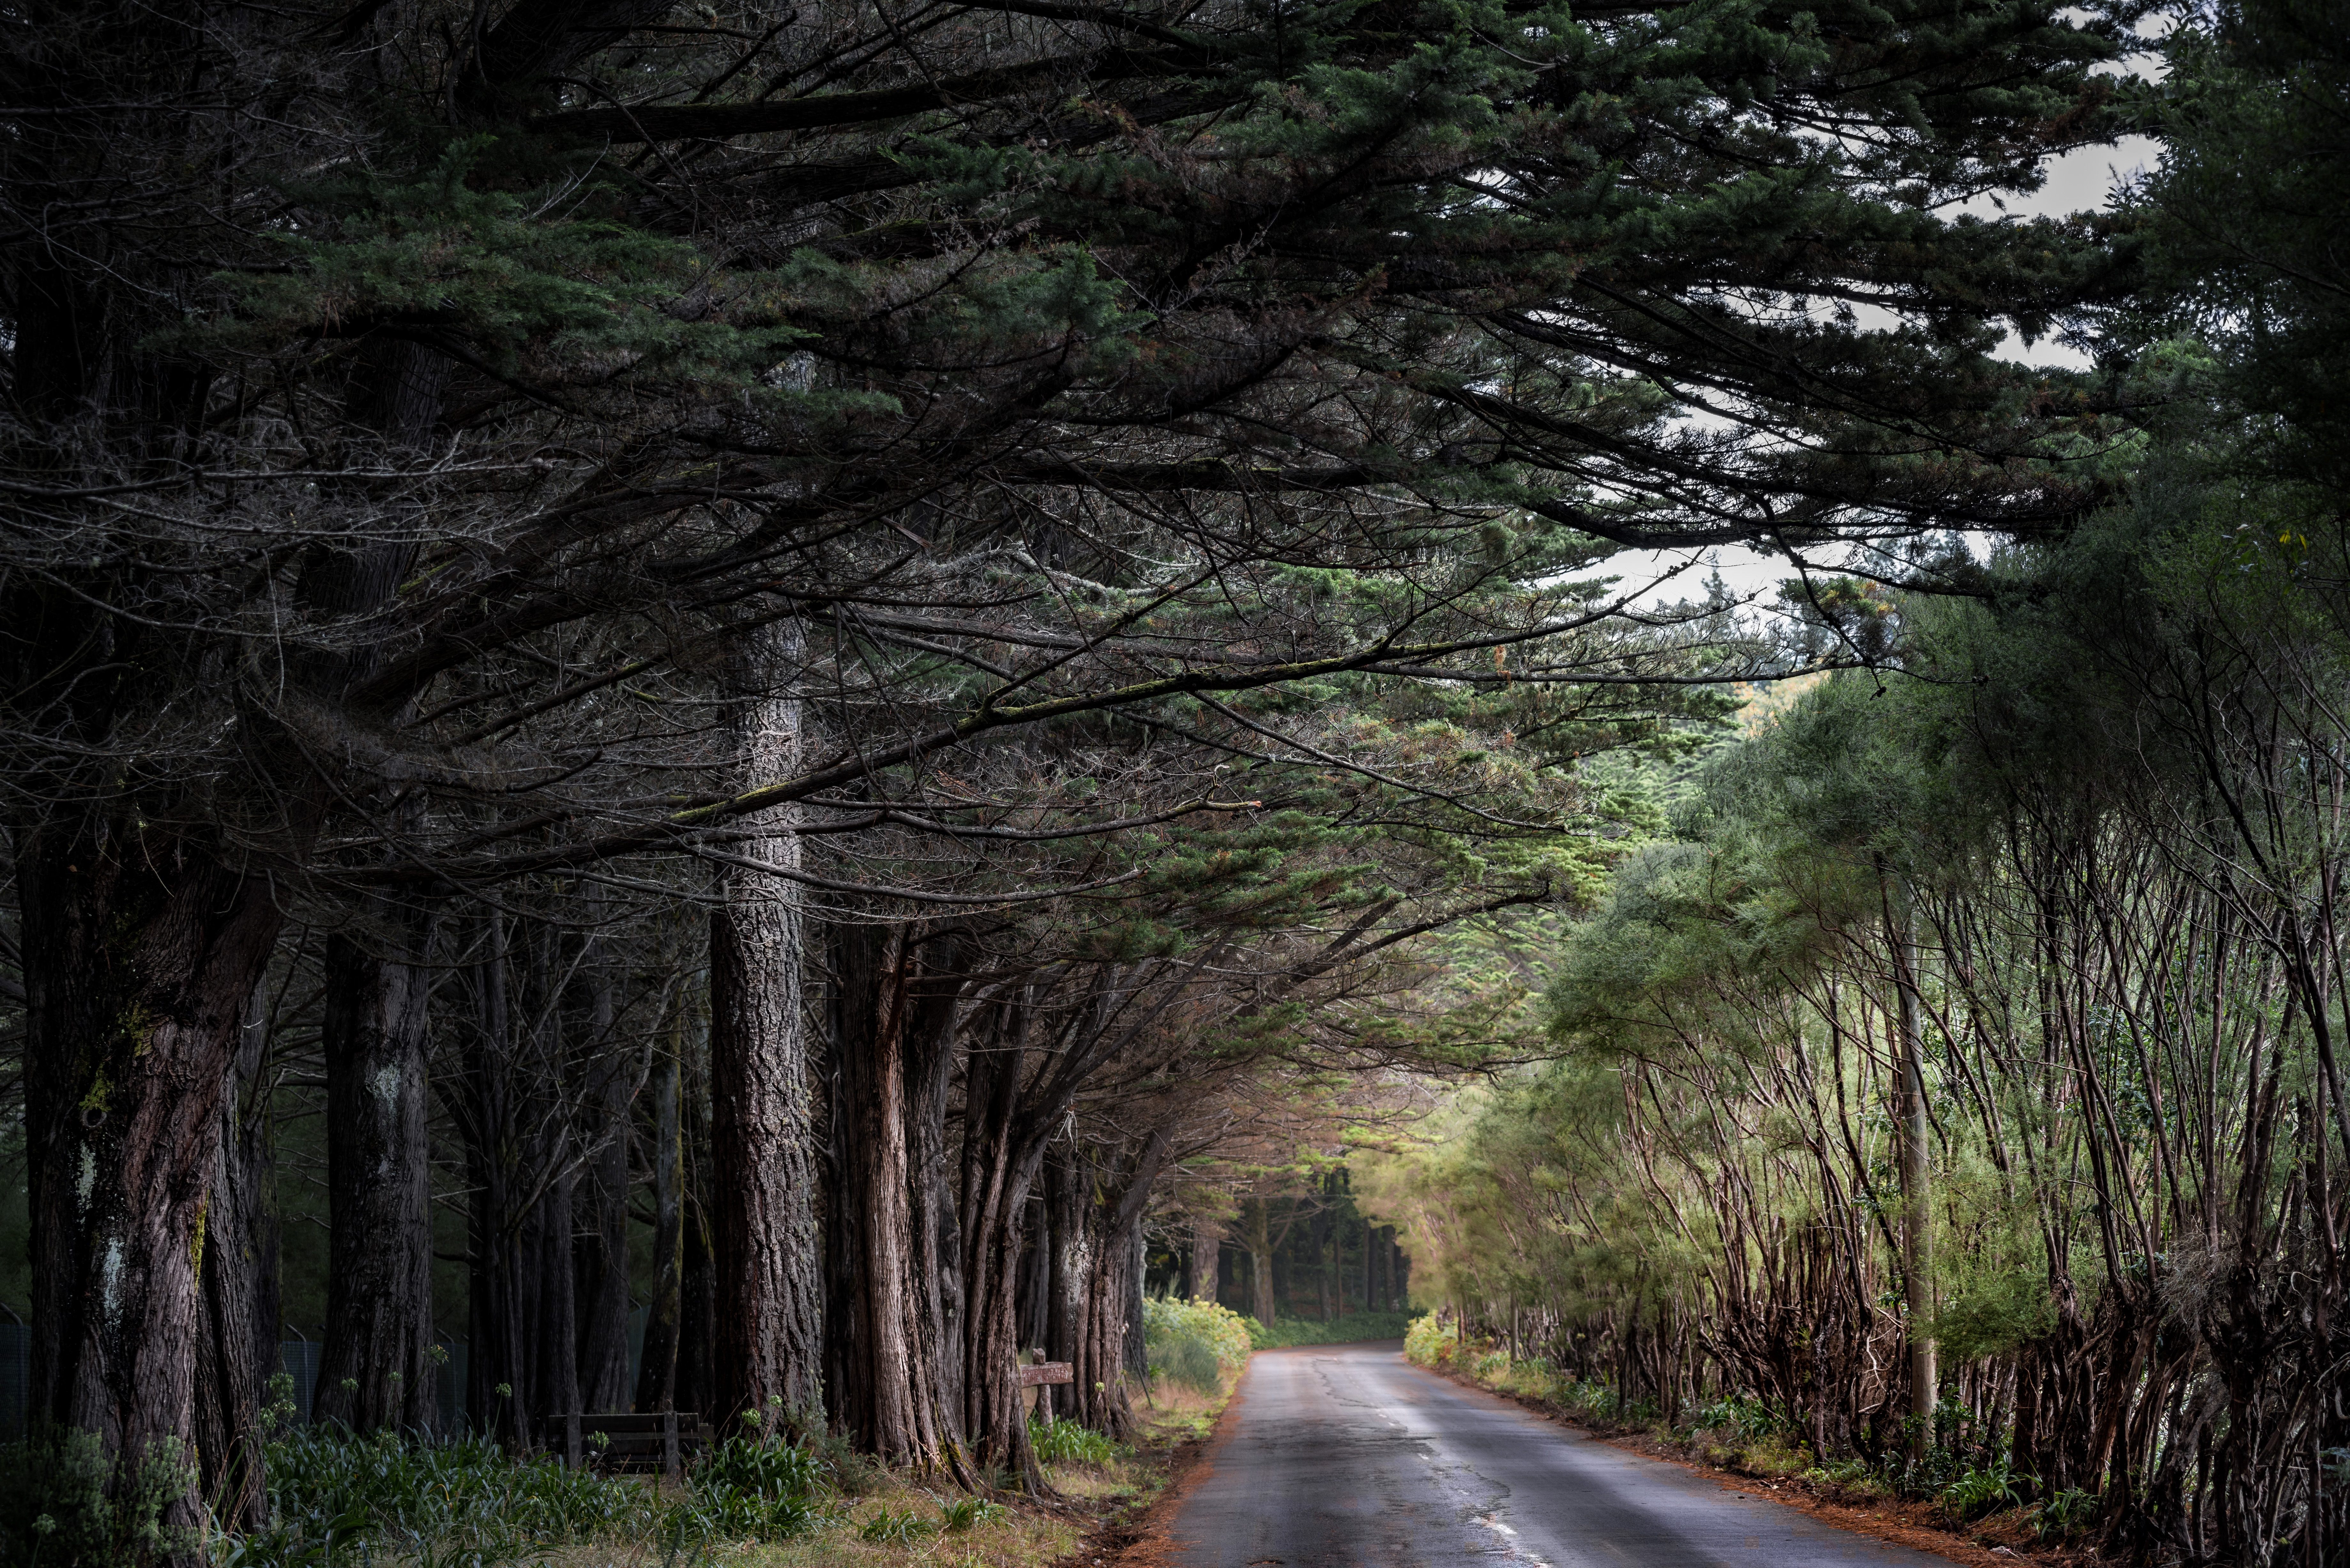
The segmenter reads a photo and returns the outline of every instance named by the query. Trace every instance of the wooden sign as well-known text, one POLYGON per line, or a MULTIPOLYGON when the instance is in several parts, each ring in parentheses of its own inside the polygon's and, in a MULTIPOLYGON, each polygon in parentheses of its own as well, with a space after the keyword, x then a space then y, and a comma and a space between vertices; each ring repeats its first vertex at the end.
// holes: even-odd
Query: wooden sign
POLYGON ((1033 1365, 1024 1365, 1019 1367, 1020 1385, 1024 1387, 1045 1385, 1058 1385, 1074 1383, 1073 1363, 1044 1363, 1033 1365))

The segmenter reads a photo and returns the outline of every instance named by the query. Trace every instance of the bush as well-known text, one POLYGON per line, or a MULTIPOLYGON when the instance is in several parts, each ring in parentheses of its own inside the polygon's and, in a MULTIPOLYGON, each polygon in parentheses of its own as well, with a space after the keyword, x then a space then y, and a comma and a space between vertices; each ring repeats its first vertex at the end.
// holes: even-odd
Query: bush
POLYGON ((163 1511, 194 1488, 195 1473, 175 1439, 163 1438, 140 1459, 123 1456, 113 1478, 99 1434, 74 1428, 52 1428, 0 1449, 0 1560, 13 1568, 138 1568, 161 1557, 187 1553, 197 1544, 192 1532, 164 1525, 163 1511), (118 1480, 116 1498, 106 1495, 109 1478, 118 1480))
POLYGON ((993 1522, 1008 1515, 1009 1510, 1002 1505, 978 1498, 966 1498, 949 1503, 941 1503, 941 1530, 949 1533, 965 1532, 979 1526, 993 1522))
POLYGON ((1217 1373, 1238 1374, 1244 1366, 1252 1346, 1251 1321, 1213 1302, 1203 1300, 1187 1302, 1158 1297, 1145 1302, 1146 1352, 1150 1368, 1207 1393, 1214 1391, 1217 1373))
POLYGON ((750 1496, 770 1498, 802 1496, 820 1490, 827 1478, 826 1461, 805 1445, 736 1435, 709 1449, 692 1469, 696 1487, 723 1487, 750 1496))
POLYGON ((940 1527, 910 1510, 898 1512, 883 1510, 859 1530, 859 1537, 866 1542, 889 1544, 910 1545, 937 1532, 940 1527))
POLYGON ((1223 1368, 1212 1347, 1200 1340, 1187 1337, 1172 1341, 1163 1346, 1154 1345, 1149 1348, 1149 1369, 1151 1373, 1204 1394, 1213 1394, 1220 1386, 1223 1368))
POLYGON ((1728 1432, 1747 1439, 1762 1439, 1794 1430, 1796 1425, 1784 1411, 1766 1398, 1752 1395, 1731 1395, 1690 1412, 1688 1424, 1694 1430, 1713 1430, 1728 1432))
POLYGON ((1441 1371, 1451 1369, 1458 1351, 1456 1330, 1452 1325, 1440 1323, 1433 1313, 1411 1320, 1405 1331, 1405 1353, 1407 1359, 1418 1365, 1441 1371))

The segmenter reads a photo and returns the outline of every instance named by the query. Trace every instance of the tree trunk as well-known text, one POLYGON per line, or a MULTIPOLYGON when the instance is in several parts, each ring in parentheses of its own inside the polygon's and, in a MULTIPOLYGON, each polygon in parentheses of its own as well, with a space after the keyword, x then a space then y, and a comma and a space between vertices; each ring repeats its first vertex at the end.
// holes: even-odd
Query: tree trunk
MULTIPOLYGON (((1048 1359, 1076 1365, 1083 1358, 1088 1291, 1093 1288, 1092 1239, 1086 1212, 1089 1174, 1080 1169, 1081 1151, 1066 1147, 1048 1153, 1043 1172, 1047 1278, 1045 1348, 1048 1359)), ((1073 1417, 1087 1407, 1075 1383, 1040 1394, 1038 1408, 1073 1417)))
MULTIPOLYGON (((718 874, 720 902, 711 922, 712 1172, 708 1192, 712 1231, 716 1321, 714 1417, 729 1423, 749 1410, 813 1412, 821 1408, 824 1297, 814 1196, 816 1119, 802 998, 803 923, 795 887, 785 878, 731 864, 718 874)), ((801 704, 777 692, 796 676, 801 659, 797 628, 776 625, 746 635, 733 677, 737 688, 733 741, 746 789, 791 776, 802 755, 801 704)), ((748 820, 738 851, 744 858, 795 868, 801 855, 789 807, 748 820)))
POLYGON ((1268 1328, 1273 1325, 1276 1311, 1273 1269, 1274 1247, 1270 1231, 1270 1201, 1263 1197, 1253 1197, 1243 1206, 1243 1244, 1250 1257, 1251 1314, 1268 1328))
POLYGON ((927 976, 912 1007, 907 1063, 907 1106, 911 1145, 910 1180, 913 1226, 915 1276, 923 1289, 924 1334, 930 1347, 942 1430, 959 1438, 962 1407, 962 1347, 966 1303, 960 1220, 945 1128, 952 1073, 962 966, 957 936, 941 933, 924 945, 927 976))
POLYGON ((322 1029, 328 1085, 328 1140, 330 1229, 328 1319, 312 1417, 364 1432, 382 1428, 427 1432, 438 1423, 432 1306, 432 1241, 427 1059, 432 918, 421 910, 398 909, 365 936, 339 931, 327 940, 322 1029))
POLYGON ((1910 1445, 1912 1459, 1923 1460, 1933 1441, 1933 1419, 1938 1401, 1937 1347, 1929 1328, 1935 1314, 1929 1126, 1923 1073, 1924 1046, 1918 987, 1917 951, 1905 890, 1893 895, 1898 903, 1889 925, 1895 947, 1898 994, 1898 1048, 1899 1150, 1903 1206, 1902 1247, 1908 1312, 1910 1412, 1918 1423, 1910 1445))
POLYGON ((1023 996, 991 1005, 966 1064, 960 1204, 967 1299, 962 1366, 963 1428, 983 1466, 1017 1474, 1032 1495, 1049 1491, 1033 1451, 1014 1367, 1019 1347, 1024 1235, 1031 1188, 1043 1158, 1045 1140, 1020 1114, 1020 1093, 1028 1061, 1032 1012, 1023 996))
POLYGON ((534 1355, 529 1399, 535 1414, 552 1417, 579 1412, 574 1246, 576 1179, 566 1170, 549 1179, 530 1228, 528 1262, 536 1287, 530 1306, 534 1355))
POLYGON ((1079 1194, 1076 1215, 1086 1267, 1071 1335, 1073 1414, 1087 1426, 1123 1441, 1136 1435, 1128 1379, 1128 1348, 1140 1290, 1139 1241, 1142 1216, 1166 1148, 1166 1134, 1157 1130, 1121 1171, 1089 1158, 1072 1162, 1079 1194))
MULTIPOLYGON (((88 815, 77 823, 18 830, 16 857, 28 1037, 25 1053, 33 1301, 29 1417, 98 1433, 109 1455, 193 1460, 201 1236, 220 1165, 225 1106, 247 1006, 283 919, 265 879, 216 862, 198 845, 153 838, 136 820, 88 815)), ((188 1518, 192 1497, 172 1511, 188 1518)))
POLYGON ((680 1074, 680 1133, 684 1177, 681 1199, 681 1250, 679 1336, 674 1400, 677 1409, 708 1415, 715 1407, 716 1291, 710 1188, 712 1167, 709 1041, 705 1031, 689 1030, 683 1037, 684 1054, 680 1074))
POLYGON ((204 1220, 201 1253, 199 1364, 196 1386, 196 1439, 203 1493, 224 1529, 251 1530, 266 1524, 268 1511, 255 1419, 264 1381, 276 1367, 277 1324, 276 1233, 266 1070, 267 1023, 263 987, 257 987, 241 1034, 232 1085, 223 1106, 222 1147, 204 1220))
POLYGON ((683 1009, 671 1017, 666 1048, 652 1064, 650 1086, 650 1130, 647 1141, 647 1163, 654 1210, 653 1254, 655 1273, 634 1400, 636 1410, 650 1411, 676 1408, 676 1374, 682 1315, 684 1154, 680 1116, 683 1009))
POLYGON ((1211 1219, 1195 1221, 1191 1235, 1190 1272, 1191 1299, 1215 1301, 1219 1293, 1218 1273, 1222 1234, 1222 1224, 1211 1219))
POLYGON ((944 1403, 941 1362, 956 1348, 941 1343, 933 1285, 917 1272, 929 1251, 929 1216, 918 1216, 915 1186, 919 1136, 912 1123, 920 1085, 935 1077, 935 1056, 950 1050, 954 1000, 952 981, 925 973, 909 927, 839 927, 835 944, 839 1031, 837 1093, 850 1129, 843 1176, 830 1198, 853 1216, 843 1230, 853 1238, 855 1329, 836 1411, 858 1446, 895 1462, 964 1474, 954 1409, 944 1403))
POLYGON ((1335 1216, 1329 1206, 1328 1184, 1326 1179, 1324 1205, 1313 1217, 1309 1226, 1309 1238, 1315 1255, 1318 1316, 1326 1324, 1335 1317, 1332 1300, 1335 1272, 1331 1251, 1331 1240, 1335 1226, 1335 1216))
POLYGON ((529 1449, 537 1370, 533 1351, 539 1332, 541 1212, 529 1199, 536 1182, 533 1130, 544 1117, 544 1102, 534 1103, 534 1076, 519 1047, 521 1021, 531 1016, 531 1006, 515 1007, 507 917, 492 909, 483 921, 481 957, 469 971, 471 1027, 464 1036, 464 1065, 459 1091, 442 1098, 465 1143, 472 1199, 469 1209, 469 1341, 467 1408, 472 1426, 518 1453, 529 1449))
POLYGON ((600 951, 590 957, 587 971, 589 993, 588 1041, 593 1076, 586 1087, 587 1124, 584 1129, 586 1179, 578 1192, 586 1221, 575 1245, 576 1288, 579 1308, 577 1380, 582 1410, 613 1412, 628 1409, 632 1394, 628 1333, 630 1308, 628 1235, 629 1112, 641 1074, 642 1061, 636 1052, 622 1050, 614 1036, 617 1005, 609 963, 600 951))

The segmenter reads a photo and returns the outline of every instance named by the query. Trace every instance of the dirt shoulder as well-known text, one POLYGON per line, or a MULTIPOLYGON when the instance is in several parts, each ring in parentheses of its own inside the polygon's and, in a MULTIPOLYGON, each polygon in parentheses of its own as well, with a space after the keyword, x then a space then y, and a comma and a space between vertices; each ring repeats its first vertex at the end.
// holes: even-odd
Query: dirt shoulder
POLYGON ((1083 1518, 1076 1548, 1055 1561, 1051 1568, 1164 1568, 1173 1543, 1170 1524, 1191 1490, 1213 1470, 1213 1457, 1232 1429, 1241 1397, 1235 1386, 1212 1401, 1190 1400, 1170 1412, 1144 1412, 1149 1433, 1123 1466, 1129 1485, 1118 1497, 1095 1500, 1069 1499, 1066 1504, 1073 1519, 1083 1518))

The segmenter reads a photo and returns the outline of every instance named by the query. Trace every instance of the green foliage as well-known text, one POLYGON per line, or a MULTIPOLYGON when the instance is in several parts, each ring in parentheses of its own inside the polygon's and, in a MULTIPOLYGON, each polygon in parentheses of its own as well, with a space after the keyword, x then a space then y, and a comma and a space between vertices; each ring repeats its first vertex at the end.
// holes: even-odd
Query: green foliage
POLYGON ((2011 1352, 2052 1332, 2056 1325, 2056 1314, 2043 1269, 2019 1266, 1971 1278, 1945 1304, 1934 1322, 1934 1335, 1953 1362, 1965 1363, 2011 1352))
POLYGON ((164 1522, 164 1511, 192 1494, 196 1473, 174 1439, 162 1439, 143 1455, 110 1459, 99 1434, 77 1428, 51 1427, 0 1449, 0 1561, 15 1568, 137 1568, 193 1550, 193 1532, 164 1522))
POLYGON ((513 1562, 544 1549, 597 1541, 660 1539, 677 1545, 717 1541, 784 1540, 804 1533, 820 1521, 819 1501, 838 1487, 838 1462, 805 1444, 737 1436, 715 1446, 696 1464, 683 1495, 664 1502, 647 1480, 570 1469, 546 1455, 511 1460, 495 1443, 473 1437, 439 1444, 382 1433, 362 1438, 325 1428, 291 1428, 267 1446, 268 1478, 274 1515, 271 1529, 232 1548, 256 1564, 325 1559, 338 1544, 367 1534, 434 1562, 475 1567, 513 1562))
POLYGON ((1216 1303, 1203 1299, 1186 1302, 1160 1296, 1145 1302, 1146 1354, 1151 1371, 1204 1393, 1214 1393, 1223 1376, 1237 1376, 1244 1366, 1254 1339, 1254 1320, 1244 1318, 1216 1303))
POLYGON ((1030 1441, 1040 1463, 1107 1466, 1124 1456, 1124 1449, 1108 1438, 1072 1419, 1048 1416, 1031 1415, 1028 1424, 1030 1441))
POLYGON ((2010 1459, 2003 1456, 1986 1467, 1970 1467, 1941 1490, 1936 1501, 1944 1512, 1958 1521, 1967 1521, 2005 1508, 2019 1506, 2023 1501, 2017 1477, 2013 1474, 2010 1459))
POLYGON ((319 1536, 352 1516, 365 1518, 371 1532, 410 1542, 456 1542, 478 1546, 501 1560, 539 1546, 620 1535, 650 1533, 660 1511, 650 1490, 639 1482, 568 1468, 548 1456, 512 1461, 494 1442, 478 1437, 429 1443, 387 1431, 360 1438, 320 1426, 287 1430, 267 1447, 266 1472, 274 1514, 284 1523, 319 1536))
POLYGON ((941 1531, 946 1533, 962 1533, 1009 1516, 1009 1510, 1003 1505, 974 1496, 941 1504, 941 1531))
POLYGON ((698 1487, 727 1489, 748 1496, 775 1498, 804 1495, 818 1490, 828 1478, 825 1459, 808 1446, 738 1433, 708 1449, 693 1466, 692 1479, 698 1487))
POLYGON ((1451 1370, 1460 1347, 1456 1326, 1442 1322, 1432 1313, 1414 1317, 1407 1326, 1405 1335, 1405 1353, 1407 1359, 1418 1365, 1440 1371, 1451 1370))
POLYGON ((1358 1313, 1343 1314, 1326 1322, 1314 1318, 1283 1317, 1268 1327, 1253 1318, 1244 1319, 1252 1348, 1263 1349, 1298 1345, 1356 1343, 1404 1337, 1412 1318, 1406 1313, 1358 1313))
POLYGON ((1717 1432, 1749 1440, 1778 1437, 1797 1430, 1798 1424, 1791 1412, 1771 1400, 1749 1394, 1731 1394, 1689 1412, 1685 1422, 1691 1430, 1717 1432))
POLYGON ((2185 444, 2210 441, 2211 392, 2262 417, 2233 427, 2240 442, 2212 454, 2230 465, 2340 488, 2350 476, 2344 439, 2350 414, 2350 283, 2334 220, 2350 190, 2350 40, 2334 8, 2301 0, 2226 0, 2183 13, 2163 46, 2167 73, 2159 89, 2137 92, 2133 104, 2142 127, 2163 140, 2160 165, 2131 192, 2126 210, 2144 229, 2149 283, 2115 336, 2115 348, 2146 353, 2175 341, 2210 346, 2171 416, 2154 420, 2185 444))
POLYGON ((913 1510, 895 1511, 884 1509, 859 1528, 858 1538, 876 1544, 913 1545, 939 1532, 940 1524, 923 1518, 913 1510))
POLYGON ((2095 1521, 2102 1506, 2100 1498, 2075 1487, 2060 1490, 2033 1507, 2032 1517, 2038 1538, 2043 1542, 2064 1542, 2085 1532, 2095 1521))
POLYGON ((628 224, 615 187, 569 182, 519 193, 484 182, 480 168, 497 142, 485 135, 451 142, 432 166, 406 179, 369 172, 301 194, 332 218, 326 225, 276 235, 294 263, 286 271, 223 278, 239 307, 233 317, 178 333, 184 346, 264 349, 307 337, 357 336, 380 328, 435 331, 468 341, 495 373, 540 380, 603 379, 622 372, 722 382, 778 397, 756 379, 805 334, 776 319, 783 283, 745 277, 725 291, 741 300, 740 319, 681 320, 662 306, 682 288, 706 279, 706 264, 685 243, 628 224))

